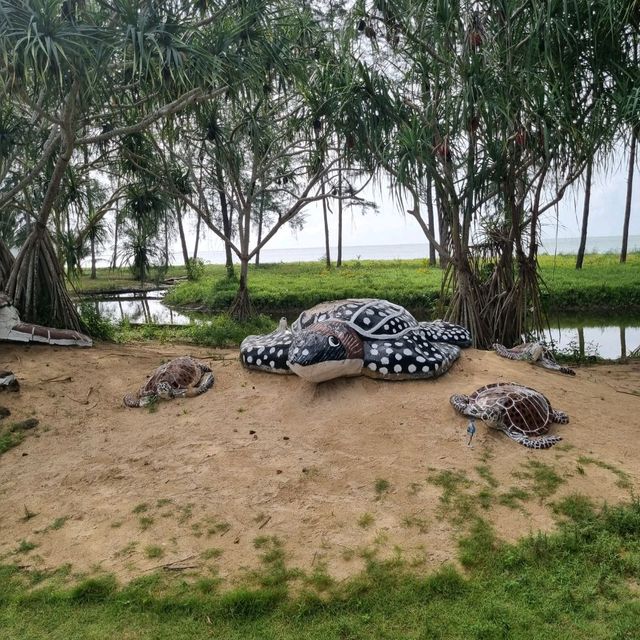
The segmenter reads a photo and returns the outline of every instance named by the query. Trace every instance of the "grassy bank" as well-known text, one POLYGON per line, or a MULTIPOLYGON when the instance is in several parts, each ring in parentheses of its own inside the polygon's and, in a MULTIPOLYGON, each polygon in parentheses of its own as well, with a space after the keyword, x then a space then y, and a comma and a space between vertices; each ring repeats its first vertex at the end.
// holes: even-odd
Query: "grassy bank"
POLYGON ((640 502, 596 512, 585 498, 570 496, 557 503, 556 511, 567 519, 556 534, 529 537, 514 545, 501 544, 485 522, 479 519, 460 542, 460 560, 465 572, 446 566, 426 576, 410 570, 399 560, 383 564, 371 559, 363 576, 336 584, 320 567, 308 577, 286 567, 284 555, 276 540, 268 540, 263 558, 264 569, 239 589, 222 591, 214 577, 169 577, 165 574, 148 575, 120 588, 111 576, 93 577, 71 587, 63 571, 53 575, 8 567, 0 568, 0 624, 3 639, 75 639, 125 637, 131 640, 148 638, 172 640, 206 638, 282 640, 409 639, 427 638, 466 639, 518 638, 523 639, 636 639, 640 621, 640 602, 637 596, 640 578, 640 502))
MULTIPOLYGON (((392 261, 348 261, 342 268, 329 270, 320 262, 270 264, 251 268, 249 280, 253 302, 258 310, 267 313, 303 309, 324 300, 351 297, 377 297, 386 298, 412 309, 431 310, 439 299, 443 273, 439 268, 430 268, 425 260, 396 260, 392 261)), ((631 306, 640 307, 640 254, 632 254, 625 265, 619 264, 617 255, 587 255, 582 271, 576 271, 574 256, 540 256, 540 273, 544 282, 543 299, 548 309, 556 311, 567 310, 627 309, 631 306)), ((207 265, 203 279, 196 282, 180 283, 170 291, 166 299, 170 304, 212 310, 228 309, 237 289, 237 282, 226 280, 222 265, 207 265)))

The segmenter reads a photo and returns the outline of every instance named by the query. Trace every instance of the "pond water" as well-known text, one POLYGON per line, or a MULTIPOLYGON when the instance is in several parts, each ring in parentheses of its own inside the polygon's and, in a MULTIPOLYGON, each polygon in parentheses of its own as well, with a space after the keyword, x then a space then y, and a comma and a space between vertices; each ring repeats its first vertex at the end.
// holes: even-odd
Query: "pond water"
POLYGON ((194 320, 186 313, 174 311, 162 301, 167 290, 154 290, 143 293, 123 293, 103 297, 99 296, 88 297, 84 300, 91 300, 97 307, 102 316, 116 322, 128 319, 131 324, 187 325, 191 324, 194 320))
MULTIPOLYGON (((569 315, 561 315, 550 319, 551 329, 544 334, 544 340, 559 350, 573 352, 583 357, 596 355, 609 359, 617 359, 623 355, 640 355, 640 317, 624 317, 612 315, 591 316, 585 317, 580 313, 569 315)), ((127 318, 133 324, 187 325, 207 320, 207 316, 201 313, 180 311, 175 311, 163 303, 164 289, 143 293, 125 293, 114 296, 93 299, 101 314, 116 322, 127 318)), ((288 319, 292 321, 298 314, 288 319)))

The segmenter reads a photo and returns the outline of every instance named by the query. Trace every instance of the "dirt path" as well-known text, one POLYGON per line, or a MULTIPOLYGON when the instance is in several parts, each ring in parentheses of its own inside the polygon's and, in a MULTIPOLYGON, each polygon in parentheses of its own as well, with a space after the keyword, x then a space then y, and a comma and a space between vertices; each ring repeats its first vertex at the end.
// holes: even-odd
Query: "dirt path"
POLYGON ((21 444, 0 456, 0 560, 49 569, 68 562, 79 573, 100 567, 127 579, 169 562, 233 578, 258 565, 260 552, 253 543, 258 536, 276 536, 283 542, 289 564, 308 570, 325 565, 335 578, 360 571, 363 557, 374 552, 383 558, 398 552, 413 563, 434 567, 456 557, 456 538, 476 514, 489 520, 503 539, 512 540, 528 532, 555 526, 551 503, 576 492, 591 497, 596 503, 621 501, 640 488, 640 396, 640 364, 580 369, 575 379, 499 358, 493 353, 467 350, 448 374, 435 381, 388 383, 362 378, 344 379, 313 386, 293 376, 278 376, 242 370, 235 353, 188 346, 155 344, 139 346, 101 346, 88 350, 0 345, 0 367, 14 370, 22 386, 20 394, 0 394, 0 402, 13 412, 3 423, 35 416, 41 423, 21 444), (530 451, 480 424, 472 445, 467 447, 466 420, 455 414, 447 399, 454 392, 468 393, 485 383, 502 380, 525 383, 545 393, 556 407, 570 413, 571 424, 552 429, 564 437, 563 443, 547 451, 530 451), (159 363, 187 352, 212 364, 217 382, 203 397, 159 403, 154 411, 124 408, 120 400, 126 391, 136 389, 159 363))

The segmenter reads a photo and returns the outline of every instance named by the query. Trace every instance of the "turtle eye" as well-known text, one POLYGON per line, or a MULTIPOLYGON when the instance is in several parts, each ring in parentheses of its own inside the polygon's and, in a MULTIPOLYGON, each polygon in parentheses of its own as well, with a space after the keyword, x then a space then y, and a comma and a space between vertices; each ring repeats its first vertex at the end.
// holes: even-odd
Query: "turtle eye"
POLYGON ((333 347, 338 347, 340 344, 339 340, 335 337, 333 336, 329 336, 328 341, 330 346, 333 347))

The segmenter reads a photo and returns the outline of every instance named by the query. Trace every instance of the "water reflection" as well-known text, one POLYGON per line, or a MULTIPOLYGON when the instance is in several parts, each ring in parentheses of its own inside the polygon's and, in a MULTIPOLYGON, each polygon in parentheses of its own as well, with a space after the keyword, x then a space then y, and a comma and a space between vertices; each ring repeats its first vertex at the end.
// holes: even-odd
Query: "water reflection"
POLYGON ((616 359, 640 355, 640 319, 607 316, 584 319, 579 322, 575 316, 562 316, 555 319, 549 331, 544 336, 547 342, 552 343, 556 349, 566 352, 574 351, 582 357, 597 356, 608 359, 616 359))
MULTIPOLYGON (((583 358, 597 355, 603 358, 610 359, 632 356, 640 356, 640 317, 594 316, 586 318, 580 314, 557 316, 551 320, 551 328, 543 336, 546 342, 563 352, 574 352, 583 358)), ((100 298, 93 301, 102 315, 116 322, 126 319, 133 324, 187 325, 203 321, 212 316, 196 313, 176 312, 163 303, 164 290, 157 290, 144 293, 124 293, 106 298, 100 298)), ((291 323, 297 316, 296 312, 289 319, 291 323)), ((282 314, 278 313, 274 316, 277 321, 282 314)))
POLYGON ((164 289, 145 293, 124 293, 106 298, 100 298, 93 301, 101 315, 115 322, 119 322, 127 319, 130 323, 135 324, 182 325, 188 325, 192 323, 191 318, 186 314, 174 311, 163 303, 164 289))

